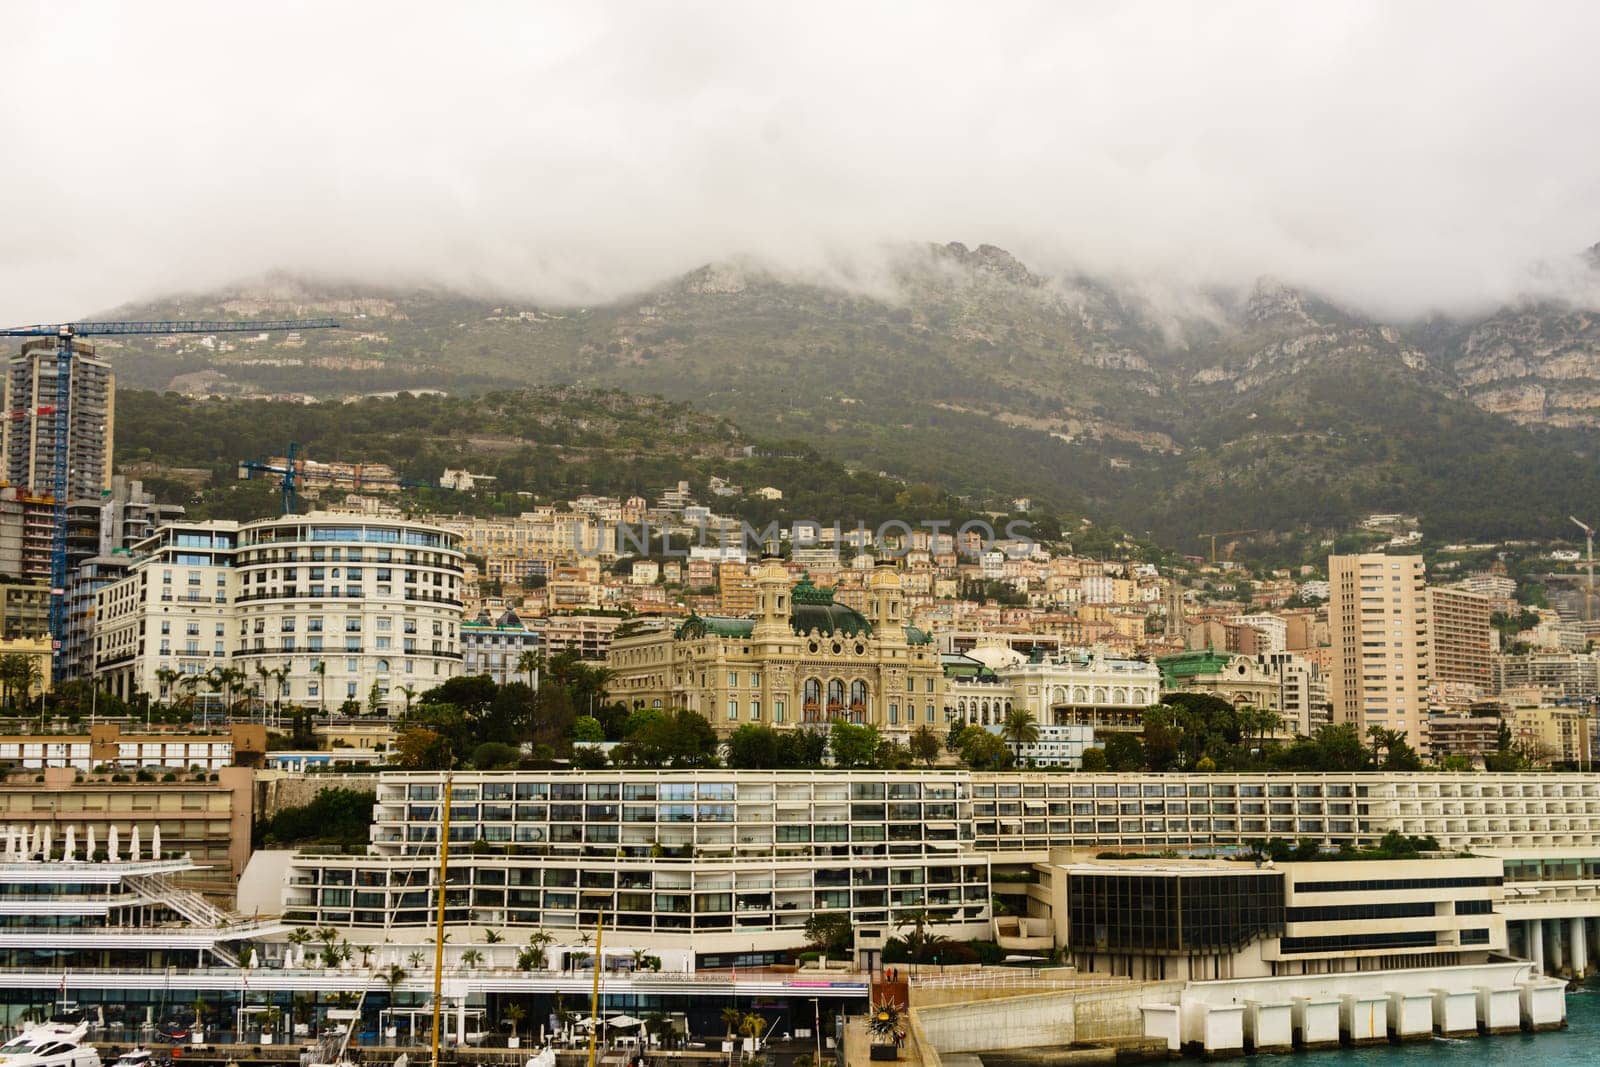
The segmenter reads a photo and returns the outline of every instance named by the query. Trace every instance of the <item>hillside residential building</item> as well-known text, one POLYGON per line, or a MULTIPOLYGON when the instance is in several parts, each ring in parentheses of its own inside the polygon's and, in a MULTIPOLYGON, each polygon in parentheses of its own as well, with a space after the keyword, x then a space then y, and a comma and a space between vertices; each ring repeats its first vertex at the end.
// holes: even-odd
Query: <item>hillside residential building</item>
POLYGON ((1525 687, 1536 687, 1546 692, 1551 699, 1584 700, 1600 694, 1600 657, 1589 653, 1555 653, 1534 652, 1522 654, 1506 654, 1492 657, 1492 686, 1496 692, 1525 687))
POLYGON ((1329 621, 1333 650, 1330 693, 1335 721, 1354 724, 1362 734, 1375 725, 1400 732, 1417 752, 1427 751, 1428 686, 1432 676, 1423 561, 1420 556, 1360 555, 1329 557, 1330 590, 1329 621))
POLYGON ((529 673, 519 666, 525 653, 538 653, 544 645, 541 630, 529 628, 513 611, 508 610, 492 622, 485 613, 461 626, 462 674, 468 676, 488 676, 501 685, 514 681, 530 683, 529 673))
POLYGON ((1493 682, 1493 631, 1490 624, 1491 604, 1487 595, 1454 588, 1434 586, 1427 589, 1431 679, 1444 699, 1456 697, 1475 699, 1490 692, 1493 682))

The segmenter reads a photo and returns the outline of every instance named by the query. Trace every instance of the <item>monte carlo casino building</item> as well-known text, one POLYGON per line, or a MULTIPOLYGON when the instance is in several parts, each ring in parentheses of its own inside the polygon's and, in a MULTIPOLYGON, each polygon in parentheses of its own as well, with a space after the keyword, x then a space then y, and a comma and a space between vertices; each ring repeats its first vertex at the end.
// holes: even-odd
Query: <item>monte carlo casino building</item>
POLYGON ((764 554, 756 575, 756 611, 752 617, 691 616, 675 629, 648 630, 614 638, 609 657, 611 697, 633 708, 689 709, 700 713, 723 735, 746 723, 765 723, 780 729, 842 721, 873 725, 887 735, 903 735, 924 724, 943 730, 941 661, 930 636, 910 624, 903 600, 900 576, 890 560, 880 560, 869 579, 865 614, 833 601, 832 591, 817 588, 805 577, 792 586, 784 563, 771 550, 764 554))

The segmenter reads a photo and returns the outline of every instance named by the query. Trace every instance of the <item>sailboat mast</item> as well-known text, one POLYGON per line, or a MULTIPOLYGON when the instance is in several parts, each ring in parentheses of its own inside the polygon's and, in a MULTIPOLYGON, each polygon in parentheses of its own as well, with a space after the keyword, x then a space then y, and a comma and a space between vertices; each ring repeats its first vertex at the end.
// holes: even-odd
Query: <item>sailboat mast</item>
POLYGON ((441 799, 442 811, 442 824, 439 855, 440 860, 438 877, 432 1005, 431 1067, 439 1067, 440 1007, 442 987, 442 973, 444 954, 444 934, 446 903, 451 802, 453 775, 446 773, 441 799))
POLYGON ((600 1025, 598 1004, 599 998, 601 962, 603 957, 602 941, 603 937, 603 912, 597 912, 596 940, 593 973, 593 986, 591 1004, 589 1052, 588 1067, 595 1067, 596 1051, 596 1037, 600 1025))

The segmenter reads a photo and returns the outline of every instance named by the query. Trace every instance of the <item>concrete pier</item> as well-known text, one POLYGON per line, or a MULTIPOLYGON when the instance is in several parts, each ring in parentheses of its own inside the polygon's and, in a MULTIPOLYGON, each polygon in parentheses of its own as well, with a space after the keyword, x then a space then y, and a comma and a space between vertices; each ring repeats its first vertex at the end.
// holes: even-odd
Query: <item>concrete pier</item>
POLYGON ((1571 964, 1574 977, 1582 978, 1587 972, 1588 966, 1587 956, 1586 921, 1579 915, 1568 919, 1571 948, 1571 964))
POLYGON ((1207 1059, 1231 1058, 1244 1055, 1244 1005, 1207 1005, 1204 1013, 1202 1051, 1207 1059))
POLYGON ((1246 1003, 1245 1020, 1246 1048, 1255 1053, 1292 1052, 1294 1031, 1293 1004, 1289 1001, 1252 1001, 1246 1003))
POLYGON ((1478 1032, 1476 1007, 1477 997, 1474 991, 1435 989, 1431 991, 1433 1002, 1433 1032, 1439 1036, 1450 1037, 1476 1036, 1478 1032))
POLYGON ((1292 998, 1292 1013, 1294 1040, 1299 1047, 1310 1050, 1338 1047, 1340 1043, 1340 1000, 1335 997, 1315 997, 1304 996, 1292 998))
POLYGON ((1515 1033, 1521 1031, 1521 1006, 1522 992, 1519 986, 1480 986, 1476 988, 1477 1002, 1477 1023, 1479 1032, 1487 1034, 1515 1033))
POLYGON ((1345 1043, 1357 1046, 1385 1042, 1388 1038, 1388 995, 1383 993, 1346 993, 1340 999, 1340 1026, 1341 1038, 1345 1043))
POLYGON ((1393 1039, 1401 1041, 1431 1039, 1434 1031, 1434 998, 1431 992, 1406 993, 1390 992, 1387 1006, 1387 1025, 1389 1036, 1393 1039))
POLYGON ((1558 980, 1542 979, 1520 983, 1519 1022, 1522 1029, 1537 1032, 1564 1028, 1566 1024, 1566 984, 1558 980))
POLYGON ((1528 954, 1534 965, 1535 970, 1541 973, 1547 973, 1545 963, 1543 921, 1538 919, 1528 920, 1525 935, 1527 942, 1528 954))
POLYGON ((1181 1051, 1182 1045, 1180 1006, 1176 1004, 1155 1003, 1140 1005, 1142 1019, 1142 1033, 1147 1038, 1164 1041, 1169 1052, 1176 1053, 1181 1051))

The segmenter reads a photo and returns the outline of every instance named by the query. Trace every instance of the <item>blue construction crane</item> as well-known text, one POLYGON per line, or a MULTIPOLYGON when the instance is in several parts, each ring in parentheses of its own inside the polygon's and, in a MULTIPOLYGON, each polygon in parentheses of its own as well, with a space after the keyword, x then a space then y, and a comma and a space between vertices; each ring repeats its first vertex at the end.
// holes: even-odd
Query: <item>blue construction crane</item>
POLYGON ((0 337, 53 337, 57 339, 56 405, 22 412, 24 418, 45 414, 55 415, 52 491, 53 509, 53 539, 51 559, 50 624, 53 652, 53 672, 57 683, 61 680, 62 666, 59 654, 63 644, 66 618, 67 551, 66 536, 66 511, 69 486, 68 453, 68 432, 71 419, 71 374, 77 336, 203 334, 227 332, 264 332, 336 328, 341 324, 331 318, 310 319, 250 320, 193 320, 121 322, 75 322, 0 329, 0 337))
POLYGON ((273 474, 281 477, 282 510, 284 515, 292 515, 298 511, 298 500, 297 491, 298 469, 297 456, 299 445, 291 441, 288 446, 285 464, 279 467, 265 460, 246 460, 239 463, 239 477, 248 479, 257 474, 273 474))

